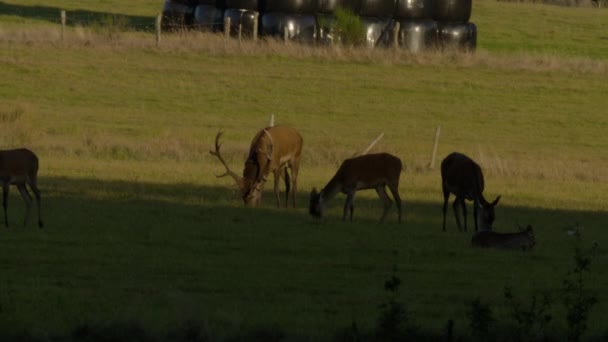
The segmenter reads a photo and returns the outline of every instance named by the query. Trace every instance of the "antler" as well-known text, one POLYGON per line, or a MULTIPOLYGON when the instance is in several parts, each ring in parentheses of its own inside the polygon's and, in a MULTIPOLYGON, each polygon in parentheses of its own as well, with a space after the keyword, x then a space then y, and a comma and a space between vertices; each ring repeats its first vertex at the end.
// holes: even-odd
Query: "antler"
POLYGON ((226 172, 225 173, 220 175, 216 175, 216 177, 220 178, 229 175, 235 180, 238 186, 241 186, 242 180, 236 173, 231 170, 230 169, 222 156, 220 152, 221 144, 219 141, 220 138, 224 132, 221 129, 217 134, 215 140, 215 151, 210 150, 209 153, 217 157, 224 166, 226 168, 226 172))

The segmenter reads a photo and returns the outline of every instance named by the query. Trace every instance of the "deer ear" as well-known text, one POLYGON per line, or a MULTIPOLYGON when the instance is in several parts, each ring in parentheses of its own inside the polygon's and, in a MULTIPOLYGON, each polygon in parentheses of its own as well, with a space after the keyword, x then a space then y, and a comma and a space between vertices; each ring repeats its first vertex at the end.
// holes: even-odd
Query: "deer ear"
POLYGON ((499 195, 491 204, 492 207, 496 206, 498 203, 501 197, 501 195, 499 195))

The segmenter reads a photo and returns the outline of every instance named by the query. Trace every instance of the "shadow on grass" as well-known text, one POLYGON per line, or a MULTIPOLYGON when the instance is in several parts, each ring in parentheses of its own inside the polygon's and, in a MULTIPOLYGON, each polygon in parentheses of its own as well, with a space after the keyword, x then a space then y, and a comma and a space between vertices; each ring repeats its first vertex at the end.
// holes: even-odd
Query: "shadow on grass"
MULTIPOLYGON (((256 208, 245 207, 239 197, 235 189, 228 186, 204 186, 182 183, 159 184, 133 181, 108 181, 93 179, 74 179, 61 177, 47 178, 40 179, 43 195, 43 202, 64 201, 85 205, 88 201, 103 202, 112 207, 128 208, 133 205, 144 209, 148 203, 152 208, 161 205, 179 210, 190 209, 202 210, 209 214, 224 215, 229 214, 246 217, 254 214, 260 217, 271 217, 275 220, 294 223, 294 216, 313 222, 320 222, 308 215, 309 189, 300 189, 297 195, 297 208, 277 208, 273 192, 267 185, 263 193, 263 206, 256 208)), ((567 229, 585 222, 595 225, 600 225, 608 220, 608 212, 518 207, 499 205, 497 209, 496 229, 500 231, 516 230, 518 226, 524 227, 529 224, 536 228, 567 229), (554 223, 549 227, 548 222, 554 223)), ((415 202, 407 200, 407 194, 401 194, 403 199, 403 225, 415 224, 436 227, 440 232, 442 217, 442 205, 438 194, 438 202, 415 202)), ((367 196, 358 195, 355 201, 355 209, 353 223, 377 224, 382 212, 382 204, 372 190, 358 192, 367 196)), ((339 193, 328 205, 327 216, 321 223, 336 223, 341 221, 345 196, 339 193)), ((447 231, 457 231, 451 202, 447 214, 447 231)), ((468 215, 468 233, 473 232, 472 204, 467 201, 468 215)), ((386 218, 386 224, 396 224, 396 208, 394 204, 386 218)), ((285 193, 281 191, 281 206, 285 204, 285 193)), ((169 215, 162 218, 171 221, 169 215)), ((101 209, 100 213, 108 211, 101 209)))
MULTIPOLYGON (((0 283, 6 293, 25 293, 28 297, 0 295, 0 328, 4 317, 14 319, 10 326, 37 326, 36 313, 14 318, 14 314, 27 311, 23 306, 39 307, 27 289, 32 277, 49 281, 38 281, 32 289, 38 296, 63 298, 70 304, 84 302, 86 306, 73 309, 72 315, 82 315, 80 311, 106 301, 120 308, 131 304, 139 309, 117 315, 113 308, 98 314, 88 313, 81 321, 68 323, 58 340, 140 340, 271 340, 310 339, 309 336, 295 336, 290 327, 265 321, 266 317, 251 307, 248 312, 264 316, 251 324, 271 324, 270 328, 241 327, 238 322, 187 323, 190 315, 178 315, 173 312, 192 311, 197 318, 199 310, 212 312, 217 307, 234 307, 240 311, 264 301, 274 310, 280 307, 295 307, 283 314, 303 314, 295 308, 306 306, 310 312, 329 317, 330 313, 315 309, 324 305, 309 302, 322 294, 323 302, 358 298, 365 287, 351 282, 350 275, 357 275, 359 280, 382 283, 385 268, 391 268, 392 248, 402 248, 408 259, 400 261, 404 278, 422 273, 417 267, 426 267, 436 262, 449 265, 448 259, 462 258, 464 263, 483 259, 481 250, 473 252, 466 248, 471 232, 460 234, 456 230, 450 207, 447 234, 441 233, 441 203, 408 201, 404 193, 405 222, 398 226, 393 208, 384 226, 376 224, 383 208, 374 194, 357 198, 354 223, 343 224, 340 219, 345 196, 339 195, 329 206, 330 215, 322 225, 315 225, 307 212, 308 191, 301 190, 296 210, 275 208, 272 194, 266 189, 262 208, 248 208, 243 206, 230 187, 183 184, 160 184, 132 181, 109 181, 60 177, 44 177, 39 180, 42 192, 46 227, 42 233, 33 227, 0 232, 0 255, 4 274, 11 282, 0 283), (145 311, 183 323, 155 333, 149 321, 138 316, 145 311), (90 297, 102 299, 89 305, 90 297), (393 243, 401 239, 411 239, 406 243, 393 243), (426 265, 429 256, 436 259, 426 265), (217 336, 218 331, 224 331, 226 335, 217 336), (182 296, 189 304, 181 303, 182 296)), ((592 238, 604 238, 608 213, 511 207, 502 207, 497 224, 506 231, 512 222, 531 223, 540 230, 547 229, 539 237, 540 250, 533 261, 539 264, 546 263, 542 257, 556 253, 545 241, 572 221, 590 227, 592 238)), ((14 190, 8 210, 15 225, 24 207, 14 190)), ((36 340, 36 336, 6 335, 0 330, 0 340, 36 340)), ((462 279, 471 288, 493 280, 485 279, 462 279)), ((377 296, 374 291, 364 294, 364 302, 377 300, 377 296)), ((430 331, 431 340, 443 337, 443 331, 430 331)), ((359 340, 374 340, 366 330, 359 340)), ((423 288, 411 286, 408 290, 424 293, 423 288)), ((508 261, 523 255, 503 255, 508 261)), ((336 303, 332 310, 349 310, 336 303)), ((603 254, 598 266, 606 265, 603 254)), ((33 331, 46 331, 44 326, 33 331)), ((502 284, 501 277, 493 281, 502 284)))
MULTIPOLYGON (((124 23, 127 28, 138 31, 150 31, 154 30, 155 18, 146 16, 128 15, 116 13, 101 12, 86 10, 72 10, 67 12, 66 24, 70 26, 89 26, 108 22, 109 18, 114 22, 124 23)), ((14 16, 38 20, 43 20, 58 24, 61 22, 60 15, 62 8, 49 6, 30 6, 14 4, 10 4, 0 1, 0 12, 4 15, 14 16)), ((159 11, 162 10, 162 3, 159 3, 159 11)))

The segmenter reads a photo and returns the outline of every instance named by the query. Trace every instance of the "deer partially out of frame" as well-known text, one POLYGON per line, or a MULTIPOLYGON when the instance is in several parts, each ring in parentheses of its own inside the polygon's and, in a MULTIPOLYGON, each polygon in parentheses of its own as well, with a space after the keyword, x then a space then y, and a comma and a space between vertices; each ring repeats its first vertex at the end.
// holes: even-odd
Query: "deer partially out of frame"
POLYGON ((398 192, 399 182, 402 167, 402 163, 400 159, 387 153, 377 153, 364 155, 345 160, 336 173, 326 186, 319 192, 314 188, 311 194, 309 212, 312 216, 322 217, 325 209, 326 203, 330 200, 337 194, 341 192, 347 195, 346 201, 344 206, 343 221, 350 212, 350 219, 352 222, 354 207, 354 199, 356 191, 366 189, 375 189, 384 205, 384 211, 379 222, 383 222, 392 204, 392 202, 386 191, 385 187, 388 187, 397 205, 399 222, 401 222, 402 211, 401 204, 401 199, 398 192))
POLYGON ((293 207, 296 207, 297 180, 303 144, 303 140, 300 134, 293 128, 279 125, 262 129, 255 136, 250 146, 249 153, 244 165, 243 176, 239 176, 229 168, 220 151, 221 145, 219 140, 223 133, 222 130, 218 132, 215 139, 215 151, 209 151, 212 155, 216 156, 226 169, 225 173, 216 177, 231 176, 236 182, 245 205, 256 206, 260 204, 263 185, 270 173, 274 174, 274 191, 278 207, 280 207, 279 185, 280 179, 284 178, 286 189, 286 207, 288 206, 290 191, 292 196, 293 207), (291 168, 291 180, 288 172, 287 168, 291 168))
POLYGON ((37 174, 39 166, 39 162, 37 156, 31 151, 27 149, 15 149, 11 150, 0 150, 0 179, 3 190, 3 204, 6 228, 8 226, 7 203, 10 185, 16 185, 20 192, 26 204, 26 210, 24 220, 24 226, 26 226, 31 207, 32 199, 26 187, 27 184, 34 193, 38 208, 38 223, 39 227, 43 227, 43 223, 41 219, 40 208, 41 197, 40 192, 37 186, 37 174))
POLYGON ((515 233, 500 233, 492 231, 481 231, 474 234, 472 238, 472 245, 476 247, 505 249, 528 250, 535 246, 535 240, 533 230, 531 225, 528 225, 524 231, 520 227, 520 231, 515 233))
POLYGON ((467 213, 465 200, 472 200, 474 204, 475 231, 481 230, 491 230, 492 225, 495 218, 494 209, 500 199, 499 195, 493 202, 488 203, 482 194, 484 190, 484 178, 481 169, 478 164, 464 154, 454 152, 449 155, 442 161, 441 166, 442 187, 444 199, 443 210, 443 230, 446 231, 446 216, 448 201, 450 193, 454 194, 456 197, 453 203, 453 207, 454 213, 459 230, 462 231, 458 207, 461 206, 464 218, 464 231, 467 231, 467 213))

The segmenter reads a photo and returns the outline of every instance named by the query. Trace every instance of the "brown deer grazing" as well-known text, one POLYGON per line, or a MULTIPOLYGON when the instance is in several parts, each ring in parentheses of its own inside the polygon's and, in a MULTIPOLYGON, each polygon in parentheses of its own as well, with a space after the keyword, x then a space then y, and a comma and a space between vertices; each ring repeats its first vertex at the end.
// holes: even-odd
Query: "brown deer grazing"
POLYGON ((345 160, 336 173, 326 186, 319 192, 315 189, 311 192, 309 212, 312 216, 322 217, 324 212, 327 201, 331 200, 337 193, 341 192, 347 195, 346 201, 344 207, 343 220, 345 220, 349 211, 352 222, 354 207, 353 203, 356 191, 366 189, 375 189, 384 205, 384 211, 379 222, 383 222, 392 204, 392 202, 385 189, 387 186, 392 194, 397 205, 399 222, 401 222, 402 211, 401 206, 401 199, 398 192, 399 182, 402 167, 402 163, 400 159, 387 153, 377 153, 364 155, 345 160))
POLYGON ((464 231, 467 231, 467 212, 465 203, 465 199, 474 201, 474 207, 475 231, 481 230, 491 230, 492 225, 495 218, 494 209, 502 196, 498 196, 492 203, 488 203, 482 194, 484 190, 484 178, 481 169, 478 164, 464 154, 454 152, 449 155, 442 161, 441 166, 442 187, 444 199, 443 210, 443 230, 446 231, 446 216, 448 201, 450 193, 454 194, 456 197, 453 203, 453 207, 454 213, 459 230, 462 231, 458 207, 461 206, 464 218, 464 231))
POLYGON ((24 226, 26 226, 31 207, 32 199, 26 187, 26 183, 31 189, 34 192, 38 208, 38 214, 39 218, 38 223, 39 227, 43 227, 43 223, 41 219, 40 208, 41 197, 40 192, 37 186, 37 174, 39 166, 39 162, 37 156, 31 151, 27 149, 15 149, 11 150, 0 150, 0 179, 2 183, 3 193, 3 204, 6 228, 8 227, 7 202, 10 185, 16 185, 20 192, 26 204, 26 210, 24 220, 24 226))
POLYGON ((293 128, 286 126, 273 126, 260 130, 256 135, 251 143, 249 153, 244 166, 243 177, 238 176, 235 172, 231 171, 220 152, 221 145, 219 140, 223 132, 219 130, 215 139, 215 151, 210 151, 211 154, 217 157, 226 169, 226 173, 216 176, 221 177, 229 175, 235 180, 240 191, 243 200, 246 205, 255 206, 260 205, 263 185, 270 173, 274 173, 274 191, 278 207, 280 207, 279 185, 280 177, 284 178, 286 189, 286 207, 288 206, 290 191, 292 196, 294 209, 295 207, 297 188, 297 180, 303 144, 303 140, 300 134, 293 128), (291 168, 291 180, 288 172, 286 168, 291 168))
POLYGON ((535 240, 532 227, 529 224, 526 229, 516 233, 500 233, 492 231, 481 231, 474 234, 472 238, 472 245, 476 247, 508 249, 512 249, 527 250, 533 248, 535 244, 535 240))

